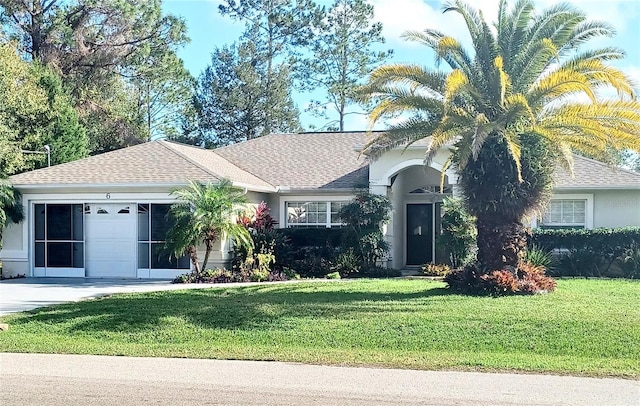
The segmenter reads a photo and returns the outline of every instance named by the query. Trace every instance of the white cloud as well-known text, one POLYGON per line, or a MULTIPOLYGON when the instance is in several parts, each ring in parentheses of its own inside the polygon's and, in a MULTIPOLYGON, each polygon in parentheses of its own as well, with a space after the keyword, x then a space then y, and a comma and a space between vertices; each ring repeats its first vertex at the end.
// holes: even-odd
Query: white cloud
MULTIPOLYGON (((421 31, 427 28, 434 28, 463 41, 467 41, 467 31, 463 21, 457 13, 442 13, 441 8, 445 1, 429 0, 370 0, 375 8, 375 20, 383 23, 383 32, 388 42, 394 46, 412 46, 401 38, 402 33, 411 30, 421 31)), ((640 2, 636 0, 609 0, 605 2, 601 0, 572 0, 568 2, 587 13, 587 19, 605 21, 613 25, 618 31, 622 31, 628 26, 635 26, 640 15, 640 2)), ((493 22, 497 19, 498 0, 475 0, 468 3, 480 10, 487 21, 493 22)), ((557 0, 536 0, 535 2, 538 10, 544 9, 557 3, 557 0)), ((512 4, 516 0, 511 0, 512 4)))
POLYGON ((452 13, 447 13, 443 14, 441 10, 441 3, 437 1, 432 1, 426 2, 422 0, 372 0, 371 3, 375 8, 375 21, 380 21, 383 25, 383 34, 389 43, 395 47, 412 47, 416 45, 402 39, 402 34, 407 31, 422 31, 427 28, 437 29, 447 34, 457 38, 461 38, 466 35, 466 31, 460 18, 452 13))

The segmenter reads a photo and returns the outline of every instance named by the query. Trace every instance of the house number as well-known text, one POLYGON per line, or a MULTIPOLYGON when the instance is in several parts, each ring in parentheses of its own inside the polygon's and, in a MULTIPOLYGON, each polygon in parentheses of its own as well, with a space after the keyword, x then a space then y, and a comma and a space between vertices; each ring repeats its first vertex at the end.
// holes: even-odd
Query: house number
POLYGON ((111 198, 111 194, 110 193, 106 193, 106 199, 110 199, 111 198))

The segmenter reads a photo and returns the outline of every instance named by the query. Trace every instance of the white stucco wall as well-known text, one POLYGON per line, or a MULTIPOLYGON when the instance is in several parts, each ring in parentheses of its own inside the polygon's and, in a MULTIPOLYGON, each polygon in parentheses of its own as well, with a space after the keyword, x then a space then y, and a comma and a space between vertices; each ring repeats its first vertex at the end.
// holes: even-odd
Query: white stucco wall
POLYGON ((24 228, 23 224, 15 224, 11 223, 3 232, 3 246, 0 252, 0 260, 3 264, 3 268, 2 273, 4 277, 15 276, 19 274, 27 275, 29 272, 29 267, 27 254, 25 244, 24 228))
MULTIPOLYGON (((396 174, 406 168, 414 167, 417 168, 424 167, 424 147, 411 147, 405 150, 399 149, 389 151, 371 162, 369 176, 370 184, 375 185, 385 185, 390 186, 390 179, 396 174)), ((444 151, 439 151, 429 165, 440 172, 448 157, 448 152, 444 151)))
POLYGON ((612 228, 630 226, 640 226, 640 190, 603 190, 594 192, 594 228, 603 227, 612 228))

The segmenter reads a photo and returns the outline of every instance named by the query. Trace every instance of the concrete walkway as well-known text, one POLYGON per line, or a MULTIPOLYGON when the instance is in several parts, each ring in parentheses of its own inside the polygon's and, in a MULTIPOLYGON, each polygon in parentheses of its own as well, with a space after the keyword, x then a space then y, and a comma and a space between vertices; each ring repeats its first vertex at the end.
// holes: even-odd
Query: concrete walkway
POLYGON ((580 405, 632 406, 640 404, 640 382, 616 379, 601 379, 543 375, 493 374, 469 372, 400 370, 390 369, 330 367, 276 362, 233 361, 181 359, 113 357, 76 355, 0 354, 0 405, 127 405, 150 404, 195 405, 455 405, 463 406, 500 405, 580 405))
MULTIPOLYGON (((19 278, 0 281, 0 315, 30 310, 40 307, 67 302, 71 302, 120 293, 144 292, 186 289, 223 288, 258 285, 258 283, 212 284, 173 284, 168 280, 137 280, 115 279, 65 278, 19 278)), ((271 282, 274 283, 295 283, 300 281, 288 281, 286 282, 271 282)))

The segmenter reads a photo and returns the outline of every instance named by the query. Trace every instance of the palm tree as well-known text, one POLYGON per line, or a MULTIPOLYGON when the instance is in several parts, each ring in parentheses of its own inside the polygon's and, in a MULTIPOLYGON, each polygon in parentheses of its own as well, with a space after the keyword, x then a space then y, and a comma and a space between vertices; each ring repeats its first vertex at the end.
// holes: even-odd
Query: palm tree
POLYGON ((253 244, 249 232, 241 225, 237 224, 233 217, 237 214, 240 205, 247 203, 243 191, 233 186, 229 180, 224 179, 218 184, 205 184, 195 181, 190 182, 189 187, 172 192, 179 200, 172 205, 168 215, 174 223, 167 235, 167 246, 175 256, 180 256, 187 252, 197 274, 206 267, 207 263, 215 242, 223 238, 230 238, 240 245, 251 248, 253 244), (197 248, 202 242, 206 250, 201 269, 198 261, 197 248))
POLYGON ((0 179, 0 248, 2 248, 3 229, 11 222, 18 223, 22 221, 24 217, 23 208, 21 201, 21 194, 16 189, 12 187, 10 183, 4 179, 0 179))
POLYGON ((607 23, 587 21, 584 14, 565 2, 536 13, 532 0, 518 0, 514 7, 509 7, 506 0, 500 0, 498 21, 491 27, 480 12, 461 1, 457 0, 444 5, 443 12, 456 12, 463 18, 471 37, 472 49, 468 50, 455 39, 435 30, 405 33, 405 38, 422 43, 435 52, 438 66, 444 61, 448 66, 447 70, 429 69, 415 65, 393 65, 380 67, 373 72, 362 90, 363 99, 376 103, 370 115, 373 124, 384 118, 393 117, 401 119, 385 133, 374 137, 365 147, 365 151, 375 156, 389 149, 411 143, 430 135, 430 142, 426 150, 426 164, 440 148, 449 148, 453 151, 448 163, 457 169, 466 208, 477 218, 479 266, 486 271, 516 267, 523 256, 527 244, 523 218, 543 208, 550 195, 554 165, 558 162, 571 169, 573 151, 602 159, 625 149, 640 150, 640 107, 629 79, 620 71, 609 65, 608 61, 623 58, 623 51, 613 47, 581 49, 593 38, 613 35, 613 30, 607 23), (617 97, 605 98, 601 89, 616 89, 617 97))

